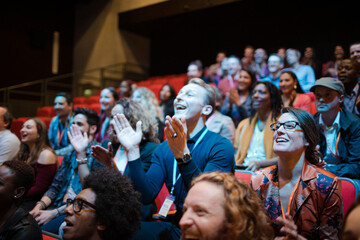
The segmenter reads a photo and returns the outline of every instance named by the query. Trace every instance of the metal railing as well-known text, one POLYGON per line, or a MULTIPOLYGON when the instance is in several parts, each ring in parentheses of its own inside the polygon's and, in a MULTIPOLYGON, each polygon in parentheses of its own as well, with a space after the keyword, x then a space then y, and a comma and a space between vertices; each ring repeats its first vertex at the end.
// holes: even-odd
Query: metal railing
MULTIPOLYGON (((52 105, 53 98, 57 92, 68 92, 74 97, 84 95, 84 89, 91 89, 93 93, 107 86, 119 87, 120 82, 125 79, 131 79, 135 81, 140 81, 146 79, 148 76, 148 68, 140 65, 129 63, 119 63, 107 66, 83 71, 70 73, 28 82, 7 87, 0 88, 0 105, 8 107, 9 111, 15 115, 17 107, 15 103, 17 101, 22 101, 24 104, 28 102, 32 102, 31 107, 34 109, 26 112, 36 112, 37 107, 52 105)), ((32 115, 31 113, 24 115, 32 115)))

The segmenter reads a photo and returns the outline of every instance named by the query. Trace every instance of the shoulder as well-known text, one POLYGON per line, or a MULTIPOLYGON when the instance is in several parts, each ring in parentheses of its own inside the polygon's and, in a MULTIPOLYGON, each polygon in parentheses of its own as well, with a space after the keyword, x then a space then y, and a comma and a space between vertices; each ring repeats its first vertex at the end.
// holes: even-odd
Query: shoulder
POLYGON ((270 166, 255 172, 252 176, 251 179, 251 184, 254 190, 259 189, 262 185, 266 184, 270 181, 269 177, 270 179, 269 175, 274 174, 274 170, 276 169, 276 165, 272 165, 274 166, 270 166))
POLYGON ((57 160, 57 157, 55 153, 49 149, 47 148, 46 148, 42 150, 39 156, 38 163, 43 164, 55 164, 57 160))
POLYGON ((303 101, 307 101, 311 102, 311 100, 310 96, 309 96, 306 94, 298 94, 298 96, 299 100, 303 101))
POLYGON ((38 225, 32 216, 23 210, 17 210, 15 213, 19 219, 9 230, 14 233, 12 234, 13 238, 11 239, 41 239, 41 231, 38 225))
POLYGON ((4 144, 9 145, 16 144, 16 143, 20 144, 20 141, 16 135, 9 130, 7 129, 5 129, 1 136, 2 141, 1 144, 2 145, 4 144))
POLYGON ((317 178, 315 180, 317 188, 321 193, 325 194, 329 192, 334 186, 335 185, 339 185, 341 181, 337 176, 330 172, 326 170, 316 166, 310 164, 308 165, 315 169, 317 174, 317 178))

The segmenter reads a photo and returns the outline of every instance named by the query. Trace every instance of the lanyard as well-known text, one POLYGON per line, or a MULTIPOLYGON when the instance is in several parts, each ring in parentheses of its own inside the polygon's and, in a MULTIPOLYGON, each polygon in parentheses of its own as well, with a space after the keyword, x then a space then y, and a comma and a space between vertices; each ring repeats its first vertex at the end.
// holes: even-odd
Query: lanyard
POLYGON ((206 126, 208 126, 215 116, 214 117, 214 112, 208 119, 206 122, 206 126))
MULTIPOLYGON (((170 193, 172 195, 173 195, 174 187, 178 179, 180 178, 181 174, 179 173, 180 174, 176 177, 177 166, 177 162, 175 158, 174 159, 173 176, 173 182, 172 187, 170 193)), ((193 148, 190 153, 191 155, 192 153, 199 143, 203 138, 208 131, 208 129, 206 129, 201 135, 195 143, 193 148)))
POLYGON ((59 123, 58 130, 58 146, 60 146, 61 141, 64 134, 66 127, 66 123, 62 130, 60 134, 61 123, 59 123))
POLYGON ((330 151, 330 153, 338 159, 339 159, 339 157, 337 153, 338 145, 341 133, 340 130, 337 136, 335 147, 335 153, 333 153, 329 144, 328 143, 326 136, 327 132, 326 127, 326 125, 324 129, 325 134, 325 138, 328 150, 330 151))
MULTIPOLYGON (((290 213, 291 208, 291 204, 293 200, 294 195, 297 190, 298 187, 300 183, 300 178, 299 178, 295 186, 289 199, 287 210, 287 213, 290 213)), ((285 219, 285 214, 281 200, 280 199, 280 203, 282 211, 283 218, 285 219)))

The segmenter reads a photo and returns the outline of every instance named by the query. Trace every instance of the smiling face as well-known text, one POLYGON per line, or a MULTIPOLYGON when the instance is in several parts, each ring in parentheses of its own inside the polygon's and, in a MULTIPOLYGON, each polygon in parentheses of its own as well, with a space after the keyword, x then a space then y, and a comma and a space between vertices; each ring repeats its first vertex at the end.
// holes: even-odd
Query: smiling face
POLYGON ((81 114, 78 114, 74 116, 73 124, 77 125, 82 133, 86 133, 85 132, 90 136, 89 129, 90 131, 90 127, 87 121, 87 117, 85 115, 81 114))
MULTIPOLYGON (((73 212, 73 205, 70 205, 65 209, 66 217, 64 220, 66 224, 63 229, 64 233, 63 238, 64 240, 77 239, 89 239, 96 234, 97 230, 97 224, 94 209, 84 204, 81 211, 78 213, 73 212), (91 211, 85 211, 89 209, 91 211)), ((83 190, 77 195, 75 199, 81 199, 95 205, 96 196, 95 192, 88 188, 83 190)))
POLYGON ((251 77, 249 73, 243 70, 240 71, 240 76, 238 80, 238 90, 242 92, 243 91, 248 91, 252 83, 251 77))
POLYGON ((278 71, 283 68, 283 63, 281 61, 280 57, 273 55, 269 57, 268 62, 268 68, 270 72, 270 73, 274 73, 278 71))
POLYGON ((260 48, 255 50, 254 59, 257 64, 259 64, 263 62, 266 58, 266 53, 264 49, 260 48))
POLYGON ((298 62, 299 62, 299 58, 297 54, 294 50, 293 50, 290 49, 286 51, 286 59, 288 63, 288 64, 292 65, 298 62))
POLYGON ((30 119, 31 120, 26 121, 22 127, 20 131, 21 137, 21 142, 26 144, 31 143, 35 143, 39 138, 39 136, 35 121, 30 119))
POLYGON ((202 181, 195 184, 190 190, 185 200, 184 207, 184 212, 179 224, 181 228, 183 239, 203 239, 210 240, 221 239, 222 234, 223 234, 225 218, 224 201, 224 191, 222 187, 206 181, 202 181))
POLYGON ((240 63, 238 59, 233 57, 229 57, 231 58, 228 58, 227 63, 227 68, 228 74, 232 75, 232 76, 236 74, 241 68, 241 67, 240 63))
POLYGON ((261 110, 270 110, 271 106, 271 100, 270 93, 266 86, 265 85, 260 83, 256 85, 252 92, 252 97, 251 95, 252 101, 252 106, 256 111, 261 110))
MULTIPOLYGON (((309 144, 305 139, 304 135, 299 125, 296 125, 295 129, 285 130, 283 124, 279 129, 274 132, 273 137, 273 152, 280 156, 284 153, 299 153, 304 151, 309 144)), ((298 119, 289 113, 283 113, 277 122, 282 123, 289 121, 293 121, 298 122, 298 119)))
POLYGON ((339 111, 341 102, 343 101, 343 96, 339 96, 341 95, 336 91, 322 86, 317 86, 315 89, 315 104, 316 108, 319 113, 323 113, 331 111, 339 111))
POLYGON ((358 76, 354 67, 354 63, 356 63, 350 59, 345 59, 343 60, 342 60, 338 67, 338 78, 344 85, 348 85, 346 84, 357 82, 358 76))
POLYGON ((101 110, 105 111, 109 111, 114 105, 115 104, 115 100, 110 90, 108 89, 103 89, 100 96, 101 110))
POLYGON ((350 57, 360 63, 360 44, 354 44, 350 46, 350 57))
POLYGON ((283 94, 287 94, 291 93, 294 89, 296 85, 296 80, 292 78, 292 76, 291 75, 287 73, 284 73, 280 75, 280 89, 283 94))
POLYGON ((184 117, 187 121, 190 120, 198 121, 198 120, 205 111, 204 107, 209 105, 205 105, 206 94, 206 90, 202 87, 196 84, 190 84, 186 85, 182 88, 174 101, 175 116, 180 117, 184 117))
POLYGON ((201 78, 202 74, 202 73, 198 68, 196 65, 192 64, 188 66, 187 74, 190 79, 193 78, 201 78))
POLYGON ((54 100, 54 107, 59 118, 67 117, 71 112, 72 110, 72 104, 70 104, 67 102, 65 97, 61 96, 57 96, 54 100))
POLYGON ((170 99, 171 95, 171 91, 169 86, 168 85, 164 85, 166 86, 163 86, 160 92, 159 96, 161 101, 166 101, 170 99))
POLYGON ((336 46, 334 52, 335 58, 338 59, 343 59, 345 54, 345 52, 342 46, 336 46))

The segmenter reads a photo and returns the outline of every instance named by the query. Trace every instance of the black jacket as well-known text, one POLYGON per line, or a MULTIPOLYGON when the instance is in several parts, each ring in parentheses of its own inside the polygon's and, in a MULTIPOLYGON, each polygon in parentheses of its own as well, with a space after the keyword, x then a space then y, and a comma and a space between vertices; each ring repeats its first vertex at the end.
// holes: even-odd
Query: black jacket
POLYGON ((22 208, 18 208, 15 212, 5 223, 0 229, 0 240, 37 240, 42 239, 42 234, 40 229, 37 223, 31 215, 22 208))

